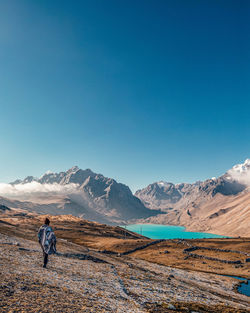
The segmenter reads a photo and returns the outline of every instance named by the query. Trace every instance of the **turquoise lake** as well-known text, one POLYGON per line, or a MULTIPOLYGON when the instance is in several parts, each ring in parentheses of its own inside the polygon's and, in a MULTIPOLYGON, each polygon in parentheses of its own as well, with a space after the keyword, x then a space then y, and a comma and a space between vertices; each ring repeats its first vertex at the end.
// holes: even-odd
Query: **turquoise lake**
POLYGON ((185 231, 185 227, 179 226, 157 225, 159 224, 130 224, 132 225, 121 226, 129 230, 150 238, 153 239, 187 239, 208 238, 227 238, 226 236, 222 236, 214 234, 199 232, 191 232, 185 231))
MULTIPOLYGON (((196 239, 201 238, 199 239, 206 238, 228 238, 230 237, 213 234, 200 232, 191 232, 185 231, 185 227, 177 226, 173 226, 153 224, 130 224, 132 225, 121 226, 129 230, 143 235, 152 239, 196 239)), ((247 296, 250 296, 250 280, 248 280, 248 283, 242 282, 238 288, 239 292, 247 296)), ((225 275, 221 276, 227 276, 235 278, 239 280, 247 280, 240 277, 225 275)))
POLYGON ((237 287, 239 293, 243 294, 250 297, 250 282, 249 278, 248 280, 244 278, 236 276, 227 275, 223 275, 221 276, 231 277, 237 279, 241 281, 243 281, 238 288, 237 287))

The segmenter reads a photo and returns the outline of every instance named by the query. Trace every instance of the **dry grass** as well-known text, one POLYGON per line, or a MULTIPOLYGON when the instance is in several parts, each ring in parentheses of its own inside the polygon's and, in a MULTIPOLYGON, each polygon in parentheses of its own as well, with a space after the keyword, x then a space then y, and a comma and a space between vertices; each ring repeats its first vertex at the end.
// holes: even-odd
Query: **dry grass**
POLYGON ((211 251, 204 249, 200 249, 193 252, 193 253, 204 256, 218 258, 225 260, 239 261, 244 262, 246 258, 246 256, 237 253, 225 252, 211 251))
MULTIPOLYGON (((218 289, 218 284, 222 284, 218 278, 213 293, 207 290, 203 290, 191 280, 183 287, 182 275, 179 282, 177 269, 173 277, 162 280, 161 274, 157 275, 155 271, 159 271, 156 264, 150 263, 146 265, 138 259, 142 259, 152 262, 178 268, 192 270, 197 272, 186 272, 187 276, 192 275, 202 281, 204 274, 196 273, 200 271, 239 276, 250 277, 250 262, 239 268, 234 265, 222 264, 217 262, 192 258, 185 260, 186 255, 182 250, 188 247, 177 240, 168 240, 135 252, 128 257, 119 258, 92 251, 94 255, 108 260, 117 267, 116 272, 113 265, 108 270, 102 265, 93 265, 89 262, 89 270, 84 273, 89 277, 84 277, 83 284, 89 288, 91 294, 98 284, 103 288, 102 281, 109 277, 113 277, 110 287, 118 277, 118 283, 129 290, 128 294, 132 296, 136 289, 138 299, 142 298, 142 289, 146 300, 145 312, 185 312, 242 313, 246 311, 224 305, 224 300, 230 304, 232 300, 242 304, 237 297, 233 300, 230 296, 224 296, 224 282, 222 295, 217 293, 218 289), (157 298, 152 299, 152 293, 156 293, 162 288, 167 288, 163 294, 170 294, 174 288, 185 296, 187 287, 193 290, 191 295, 181 299, 189 301, 197 301, 197 303, 175 301, 176 297, 170 299, 171 303, 176 307, 175 311, 168 309, 169 302, 159 303, 162 295, 157 293, 157 298), (204 304, 204 298, 197 300, 201 293, 209 294, 208 299, 212 297, 220 304, 215 306, 208 306, 204 304), (96 282, 92 285, 94 275, 97 275, 96 282), (150 278, 150 283, 146 288, 145 286, 150 278), (155 288, 150 289, 155 284, 155 288)), ((102 306, 96 299, 96 307, 89 308, 88 296, 83 297, 81 293, 73 293, 64 287, 58 288, 62 280, 58 278, 58 285, 43 280, 40 275, 34 276, 29 273, 29 266, 26 271, 20 270, 24 264, 32 261, 37 262, 37 254, 31 250, 28 255, 16 246, 3 245, 1 250, 9 252, 2 255, 2 262, 5 267, 5 271, 1 272, 0 305, 0 312, 93 312, 104 312, 102 306), (13 269, 9 275, 11 265, 13 269), (20 258, 25 258, 21 263, 20 258), (15 253, 19 256, 14 257, 15 253), (32 260, 29 255, 33 256, 32 260)), ((55 231, 57 238, 61 238, 58 243, 59 252, 83 252, 85 246, 98 250, 109 250, 117 252, 124 252, 146 244, 151 241, 141 236, 128 232, 124 241, 124 231, 120 228, 99 224, 68 216, 51 217, 51 225, 55 231), (78 246, 71 243, 79 244, 78 246)), ((7 235, 33 240, 28 245, 37 245, 36 233, 44 217, 29 214, 28 216, 8 216, 3 214, 0 218, 0 232, 7 235)), ((65 277, 65 286, 68 279, 77 284, 82 272, 88 262, 82 263, 82 261, 64 259, 56 257, 51 263, 57 262, 63 269, 62 274, 60 267, 56 266, 55 270, 59 278, 65 277)), ((209 240, 186 240, 185 242, 195 245, 245 251, 249 252, 250 239, 217 239, 209 240)), ((35 263, 32 268, 34 273, 40 272, 35 263)), ((173 269, 164 268, 164 273, 173 269)), ((100 293, 97 298, 104 296, 100 293)), ((110 297, 107 301, 111 301, 113 297, 110 297)), ((218 252, 216 257, 221 257, 218 252)), ((227 282, 228 287, 232 282, 227 282)), ((111 288, 106 288, 105 293, 111 288)))
POLYGON ((226 239, 222 238, 218 239, 219 238, 215 239, 197 239, 194 241, 194 245, 201 246, 203 246, 205 241, 206 245, 206 247, 222 249, 227 249, 240 251, 248 253, 250 253, 250 238, 228 238, 226 239))
MULTIPOLYGON (((51 225, 57 237, 65 240, 91 248, 102 250, 106 249, 107 250, 112 249, 117 252, 123 252, 130 248, 143 244, 141 243, 151 241, 140 235, 133 233, 122 228, 102 224, 81 219, 76 217, 66 215, 64 216, 50 216, 51 225)), ((37 241, 37 231, 42 224, 45 216, 30 213, 24 216, 20 216, 20 214, 13 212, 6 214, 0 214, 0 224, 1 232, 8 235, 16 235, 23 238, 37 241)))
POLYGON ((24 275, 12 275, 10 279, 2 276, 1 280, 0 295, 0 312, 71 312, 75 310, 75 312, 84 312, 86 308, 86 299, 69 291, 69 290, 46 284, 44 282, 37 280, 32 281, 24 275), (6 283, 3 283, 6 278, 6 283))
POLYGON ((231 307, 226 306, 222 304, 218 305, 208 306, 204 304, 195 303, 179 302, 173 302, 171 303, 176 309, 177 310, 172 310, 168 308, 169 304, 165 303, 157 304, 147 304, 146 306, 149 313, 171 313, 175 312, 182 313, 189 313, 193 312, 206 313, 245 313, 250 312, 243 309, 238 309, 231 307))
MULTIPOLYGON (((118 227, 114 227, 84 220, 73 216, 51 216, 51 225, 55 231, 57 237, 82 246, 102 251, 106 250, 119 253, 128 251, 146 244, 152 240, 146 238, 131 232, 127 232, 125 241, 125 230, 118 227)), ((225 264, 215 261, 211 261, 203 259, 193 258, 186 259, 187 255, 183 253, 183 249, 188 247, 176 240, 168 240, 149 247, 145 249, 134 252, 131 256, 164 265, 179 268, 191 270, 246 277, 250 278, 250 263, 244 263, 240 266, 231 264, 225 264)), ((27 216, 20 216, 11 212, 11 215, 4 214, 0 215, 0 222, 1 232, 10 235, 15 235, 32 240, 37 241, 36 233, 42 222, 44 216, 29 213, 27 216)), ((217 239, 206 239, 184 240, 190 244, 196 246, 224 249, 228 249, 246 252, 250 253, 250 238, 223 239, 219 238, 217 239)), ((244 261, 246 257, 239 254, 231 253, 209 251, 207 250, 197 250, 193 253, 228 260, 239 260, 244 261)))
MULTIPOLYGON (((241 265, 227 264, 216 261, 212 261, 204 259, 194 258, 191 257, 186 259, 187 255, 183 253, 183 250, 188 247, 178 242, 178 240, 167 240, 156 245, 150 246, 148 248, 134 252, 131 256, 148 261, 177 268, 221 274, 246 277, 246 278, 250 278, 250 263, 244 263, 241 265)), ((218 239, 212 241, 212 247, 222 249, 228 249, 239 250, 250 253, 250 239, 236 239, 233 241, 230 239, 218 239)), ((240 260, 244 261, 246 257, 239 254, 221 252, 217 252, 206 250, 197 250, 192 253, 204 255, 211 257, 215 257, 219 259, 240 260)), ((207 239, 197 241, 195 240, 184 240, 194 246, 198 245, 206 247, 211 247, 211 241, 207 239)))

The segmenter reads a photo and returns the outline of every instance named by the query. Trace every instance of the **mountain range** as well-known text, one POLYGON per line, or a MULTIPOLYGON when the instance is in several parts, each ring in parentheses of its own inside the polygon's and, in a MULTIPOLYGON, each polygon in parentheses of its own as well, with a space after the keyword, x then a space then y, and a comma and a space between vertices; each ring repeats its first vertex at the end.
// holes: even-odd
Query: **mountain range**
POLYGON ((55 173, 49 171, 39 178, 28 176, 24 180, 19 179, 9 184, 1 184, 0 193, 0 204, 12 209, 16 208, 48 214, 69 214, 108 224, 118 224, 136 222, 144 222, 177 225, 181 225, 192 231, 204 231, 233 236, 250 236, 250 158, 243 163, 236 165, 220 177, 208 179, 202 182, 175 184, 163 181, 153 183, 138 191, 133 195, 129 187, 103 175, 95 173, 89 169, 83 170, 75 166, 65 172, 55 173))
POLYGON ((177 184, 162 181, 151 184, 135 193, 136 196, 141 199, 145 206, 152 209, 156 208, 166 213, 145 219, 147 222, 164 224, 181 225, 192 231, 204 231, 222 234, 248 236, 250 235, 250 161, 249 158, 242 164, 236 165, 221 176, 217 178, 214 177, 203 182, 199 181, 192 184, 185 183, 177 184))
POLYGON ((39 178, 29 176, 22 180, 20 179, 10 183, 9 197, 1 197, 0 203, 9 207, 14 208, 24 209, 41 213, 58 214, 69 214, 104 223, 117 224, 136 219, 141 218, 149 217, 160 213, 160 210, 151 210, 145 207, 139 198, 133 195, 129 187, 121 183, 117 183, 114 179, 105 177, 103 175, 94 173, 89 169, 83 170, 75 166, 65 172, 56 173, 48 172, 39 178))

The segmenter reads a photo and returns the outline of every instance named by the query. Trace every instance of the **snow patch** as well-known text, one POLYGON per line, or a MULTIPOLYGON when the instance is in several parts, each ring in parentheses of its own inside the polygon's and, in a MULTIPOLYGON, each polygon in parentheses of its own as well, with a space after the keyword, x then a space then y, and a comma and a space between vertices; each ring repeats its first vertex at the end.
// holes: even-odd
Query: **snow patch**
POLYGON ((158 186, 163 187, 169 187, 169 183, 168 182, 160 181, 161 182, 157 182, 158 186))
POLYGON ((159 187, 160 186, 164 186, 166 184, 163 182, 158 182, 159 187))

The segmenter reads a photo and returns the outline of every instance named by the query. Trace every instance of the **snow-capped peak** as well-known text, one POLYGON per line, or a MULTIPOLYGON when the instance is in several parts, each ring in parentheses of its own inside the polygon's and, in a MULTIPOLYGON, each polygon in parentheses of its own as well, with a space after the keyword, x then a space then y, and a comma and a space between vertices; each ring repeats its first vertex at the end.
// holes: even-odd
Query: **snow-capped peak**
POLYGON ((79 169, 79 167, 77 166, 73 166, 72 168, 67 171, 67 173, 76 173, 79 169))
POLYGON ((164 186, 166 184, 162 181, 161 181, 157 183, 159 186, 164 186))
POLYGON ((250 159, 246 159, 244 163, 233 166, 233 168, 228 171, 227 170, 227 174, 233 178, 241 183, 248 185, 250 185, 250 159))
POLYGON ((48 175, 54 174, 55 173, 50 170, 47 170, 41 177, 48 175))
POLYGON ((246 159, 244 163, 244 166, 249 167, 250 167, 250 159, 246 159))
POLYGON ((161 187, 168 186, 169 184, 169 183, 162 181, 157 182, 158 186, 161 187))
POLYGON ((46 171, 44 175, 54 174, 54 172, 50 170, 46 171))
POLYGON ((250 159, 246 159, 244 163, 235 165, 230 171, 241 173, 244 173, 250 171, 250 159))
POLYGON ((44 174, 39 177, 39 179, 41 179, 46 176, 49 175, 54 175, 55 173, 50 170, 47 170, 44 174))

